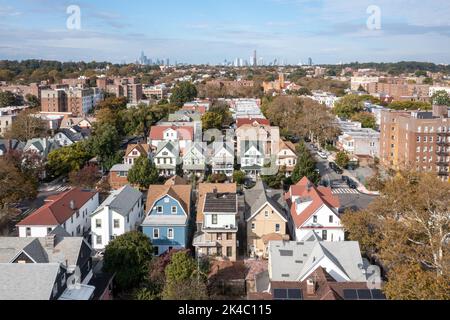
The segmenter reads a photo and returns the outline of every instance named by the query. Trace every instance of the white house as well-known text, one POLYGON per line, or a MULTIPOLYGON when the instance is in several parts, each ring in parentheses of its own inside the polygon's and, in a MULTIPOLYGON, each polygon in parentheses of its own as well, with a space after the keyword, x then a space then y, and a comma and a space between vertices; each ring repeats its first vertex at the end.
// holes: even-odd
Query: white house
POLYGON ((291 212, 290 216, 291 234, 295 235, 296 241, 304 241, 309 237, 312 231, 322 241, 330 241, 332 242, 345 240, 344 229, 341 223, 340 217, 338 212, 340 205, 339 199, 333 195, 330 188, 321 187, 317 188, 305 177, 296 185, 292 186, 286 196, 291 212))
POLYGON ((295 151, 295 147, 290 141, 286 141, 280 140, 280 144, 279 151, 277 155, 276 163, 279 168, 283 167, 286 168, 286 175, 289 176, 291 175, 297 163, 298 156, 297 155, 295 151))
POLYGON ((49 197, 45 200, 45 204, 33 213, 16 225, 18 226, 20 237, 45 237, 58 226, 62 227, 67 233, 73 237, 86 236, 91 226, 90 215, 99 205, 99 193, 92 191, 88 191, 78 188, 74 188, 64 193, 49 197))
POLYGON ((142 193, 128 185, 120 189, 113 191, 107 199, 90 215, 91 221, 92 247, 97 250, 103 250, 108 245, 111 240, 128 232, 137 230, 144 218, 144 209, 142 193))
POLYGON ((194 141, 194 126, 174 126, 176 125, 169 126, 165 126, 159 125, 152 127, 150 132, 149 143, 153 148, 157 148, 162 142, 166 142, 170 141, 176 143, 178 148, 183 151, 194 141))
POLYGON ((135 161, 142 156, 149 158, 150 156, 150 145, 146 144, 129 144, 125 153, 124 160, 124 164, 129 165, 134 165, 135 161))
POLYGON ((170 141, 165 142, 161 142, 158 146, 157 150, 154 157, 154 163, 156 167, 159 171, 161 176, 167 176, 169 177, 175 175, 179 159, 180 152, 178 146, 176 142, 170 141))
POLYGON ((207 157, 206 152, 206 143, 200 142, 195 142, 188 148, 183 158, 183 169, 186 174, 194 174, 200 176, 205 172, 206 166, 207 157))
POLYGON ((234 169, 234 148, 233 143, 229 142, 221 143, 223 142, 214 142, 212 145, 212 152, 211 150, 212 156, 210 162, 212 169, 212 174, 224 174, 230 177, 233 175, 234 169))

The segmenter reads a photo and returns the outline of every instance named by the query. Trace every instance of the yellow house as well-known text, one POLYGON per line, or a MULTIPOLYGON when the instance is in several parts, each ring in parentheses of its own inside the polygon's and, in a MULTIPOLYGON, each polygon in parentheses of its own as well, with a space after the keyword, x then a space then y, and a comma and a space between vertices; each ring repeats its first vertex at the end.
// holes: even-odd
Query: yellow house
POLYGON ((281 190, 272 190, 266 189, 262 181, 259 180, 254 188, 249 190, 245 190, 246 217, 247 231, 247 254, 252 257, 258 257, 267 258, 268 251, 268 245, 270 241, 289 240, 290 238, 287 231, 287 221, 288 208, 281 190))

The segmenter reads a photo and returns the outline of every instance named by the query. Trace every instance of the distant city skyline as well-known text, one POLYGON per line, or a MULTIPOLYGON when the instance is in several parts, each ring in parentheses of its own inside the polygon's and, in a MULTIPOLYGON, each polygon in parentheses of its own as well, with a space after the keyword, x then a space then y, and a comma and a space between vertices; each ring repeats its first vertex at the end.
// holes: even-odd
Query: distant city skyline
POLYGON ((265 63, 276 60, 294 65, 301 63, 308 64, 309 57, 317 64, 333 64, 353 62, 381 62, 418 61, 450 64, 450 2, 440 0, 421 1, 417 0, 392 1, 380 0, 375 3, 370 0, 256 0, 219 2, 210 0, 186 1, 177 0, 159 1, 134 1, 130 2, 98 0, 94 1, 81 0, 76 3, 80 9, 81 29, 68 30, 66 22, 69 16, 66 11, 71 3, 65 0, 0 0, 0 59, 20 60, 27 59, 41 59, 65 61, 85 61, 136 62, 142 50, 150 57, 193 64, 221 64, 224 60, 239 59, 247 60, 249 65, 254 65, 253 52, 257 50, 258 62, 262 58, 265 63), (374 3, 380 11, 380 29, 370 29, 367 24, 371 16, 370 7, 374 3))

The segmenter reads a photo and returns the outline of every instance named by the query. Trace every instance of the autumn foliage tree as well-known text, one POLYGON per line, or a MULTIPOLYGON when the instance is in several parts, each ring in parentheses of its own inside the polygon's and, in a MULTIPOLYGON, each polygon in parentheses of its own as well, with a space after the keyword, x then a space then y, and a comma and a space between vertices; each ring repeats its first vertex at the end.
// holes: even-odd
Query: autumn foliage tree
POLYGON ((73 171, 69 174, 69 181, 72 186, 87 189, 94 189, 101 178, 101 174, 100 174, 98 166, 94 165, 85 165, 81 170, 77 170, 73 171))
POLYGON ((385 291, 390 299, 450 299, 450 288, 448 284, 450 273, 450 260, 448 243, 450 239, 450 184, 442 181, 432 174, 426 173, 402 172, 387 181, 382 191, 382 195, 378 198, 364 211, 345 214, 342 220, 350 239, 359 241, 362 248, 368 255, 380 262, 387 272, 388 282, 385 291))

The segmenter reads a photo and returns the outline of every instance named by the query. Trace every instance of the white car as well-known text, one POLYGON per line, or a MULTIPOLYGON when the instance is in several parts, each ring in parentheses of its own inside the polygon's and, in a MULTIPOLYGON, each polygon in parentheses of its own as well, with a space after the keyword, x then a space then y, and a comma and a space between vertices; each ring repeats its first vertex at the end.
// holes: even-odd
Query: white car
POLYGON ((325 152, 321 151, 319 152, 318 153, 319 157, 326 160, 328 157, 328 156, 325 152))

